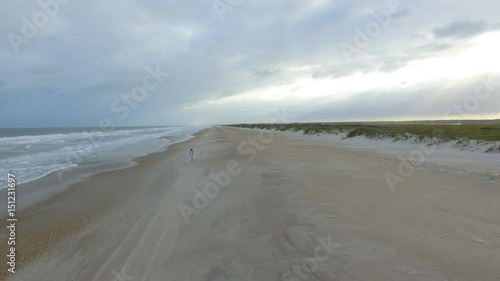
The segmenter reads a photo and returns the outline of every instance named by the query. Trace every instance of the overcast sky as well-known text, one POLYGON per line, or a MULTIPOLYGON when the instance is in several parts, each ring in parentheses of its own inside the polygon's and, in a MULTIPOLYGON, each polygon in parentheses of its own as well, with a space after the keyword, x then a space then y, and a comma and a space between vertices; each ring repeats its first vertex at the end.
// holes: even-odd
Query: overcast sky
POLYGON ((290 122, 309 121, 393 120, 459 118, 500 118, 500 17, 500 0, 457 1, 447 0, 334 1, 320 0, 194 0, 190 1, 172 0, 91 0, 87 1, 67 0, 7 0, 0 7, 0 127, 93 126, 105 124, 128 125, 206 124, 273 121, 274 112, 286 109, 290 122))

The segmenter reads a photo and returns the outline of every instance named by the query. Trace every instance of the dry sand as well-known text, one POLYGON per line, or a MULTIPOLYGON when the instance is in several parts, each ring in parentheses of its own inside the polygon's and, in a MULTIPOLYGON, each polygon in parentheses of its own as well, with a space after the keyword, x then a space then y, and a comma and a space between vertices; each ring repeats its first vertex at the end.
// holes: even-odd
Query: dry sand
MULTIPOLYGON (((478 172, 480 165, 475 166, 474 173, 458 173, 442 170, 418 169, 391 191, 383 174, 389 171, 397 174, 399 162, 380 156, 377 151, 349 147, 325 138, 308 138, 282 134, 271 135, 256 131, 224 128, 211 128, 198 133, 194 139, 172 146, 165 152, 154 154, 138 159, 135 167, 98 174, 73 185, 67 190, 21 212, 18 223, 18 260, 21 266, 16 274, 7 276, 4 263, 0 279, 29 281, 54 280, 110 281, 195 280, 211 281, 222 280, 418 280, 433 281, 500 280, 500 185, 498 176, 478 172), (193 198, 207 187, 208 196, 197 201, 201 210, 194 209, 193 198), (188 151, 193 146, 198 156, 195 162, 188 162, 188 151), (217 184, 211 173, 230 175, 217 184), (249 159, 252 152, 249 142, 256 141, 255 158, 249 159), (182 211, 192 211, 188 224, 182 215, 182 211), (268 140, 259 141, 259 133, 268 140)), ((5 240, 0 254, 5 257, 5 240)))

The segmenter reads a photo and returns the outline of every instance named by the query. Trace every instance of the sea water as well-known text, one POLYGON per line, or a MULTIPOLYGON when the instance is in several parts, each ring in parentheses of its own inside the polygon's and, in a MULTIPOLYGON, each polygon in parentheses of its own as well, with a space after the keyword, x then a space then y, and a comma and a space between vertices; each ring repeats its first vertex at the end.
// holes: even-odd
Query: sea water
POLYGON ((183 126, 170 126, 168 127, 122 127, 105 131, 98 128, 26 128, 0 129, 0 188, 7 188, 7 174, 11 173, 15 175, 19 183, 28 182, 42 177, 56 171, 91 163, 131 159, 167 149, 168 145, 188 139, 203 127, 183 126))

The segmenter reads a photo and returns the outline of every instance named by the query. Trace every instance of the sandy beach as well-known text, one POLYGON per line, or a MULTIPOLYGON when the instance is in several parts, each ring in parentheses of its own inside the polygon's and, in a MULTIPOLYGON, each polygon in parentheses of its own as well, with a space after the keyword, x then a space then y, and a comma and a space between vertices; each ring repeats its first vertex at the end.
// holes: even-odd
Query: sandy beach
MULTIPOLYGON (((306 136, 222 127, 213 127, 197 133, 193 139, 173 145, 168 150, 137 159, 137 165, 123 169, 105 172, 83 179, 35 204, 28 206, 18 214, 17 273, 8 274, 6 262, 2 263, 0 280, 25 281, 115 281, 197 280, 204 281, 241 280, 352 280, 499 281, 500 274, 500 171, 492 155, 490 162, 470 157, 468 162, 456 161, 442 154, 436 154, 426 159, 426 165, 406 176, 397 171, 401 163, 385 149, 347 145, 334 138, 306 136), (391 187, 386 178, 387 172, 404 178, 391 187), (193 147, 197 155, 194 162, 189 162, 188 151, 193 147)), ((6 228, 0 231, 3 246, 1 256, 6 257, 6 228)), ((48 177, 33 183, 54 184, 48 177)), ((411 151, 399 150, 399 155, 408 155, 411 151)))

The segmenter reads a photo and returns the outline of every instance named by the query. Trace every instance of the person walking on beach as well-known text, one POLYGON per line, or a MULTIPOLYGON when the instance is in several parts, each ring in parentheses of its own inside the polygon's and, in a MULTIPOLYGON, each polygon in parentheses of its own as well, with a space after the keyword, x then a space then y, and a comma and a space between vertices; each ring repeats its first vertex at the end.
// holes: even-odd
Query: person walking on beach
POLYGON ((194 150, 191 148, 190 152, 189 150, 189 155, 190 161, 194 161, 194 150))

